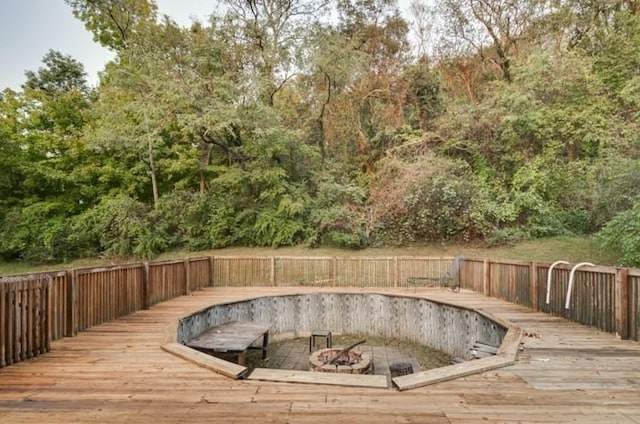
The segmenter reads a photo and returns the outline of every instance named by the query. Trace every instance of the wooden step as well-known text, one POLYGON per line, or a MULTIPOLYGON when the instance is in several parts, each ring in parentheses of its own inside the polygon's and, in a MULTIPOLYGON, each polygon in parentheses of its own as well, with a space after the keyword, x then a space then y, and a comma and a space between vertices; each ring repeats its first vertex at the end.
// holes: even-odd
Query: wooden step
POLYGON ((201 352, 178 343, 170 343, 160 346, 163 350, 199 366, 213 371, 220 374, 236 379, 243 378, 248 369, 245 367, 201 352))
POLYGON ((248 380, 255 380, 281 382, 315 384, 322 384, 355 387, 384 388, 389 388, 386 376, 382 375, 349 374, 318 372, 274 369, 257 368, 249 375, 248 380))
POLYGON ((511 365, 515 362, 509 358, 498 356, 491 356, 486 358, 433 369, 412 374, 393 378, 392 380, 399 390, 408 390, 453 379, 502 367, 511 365))

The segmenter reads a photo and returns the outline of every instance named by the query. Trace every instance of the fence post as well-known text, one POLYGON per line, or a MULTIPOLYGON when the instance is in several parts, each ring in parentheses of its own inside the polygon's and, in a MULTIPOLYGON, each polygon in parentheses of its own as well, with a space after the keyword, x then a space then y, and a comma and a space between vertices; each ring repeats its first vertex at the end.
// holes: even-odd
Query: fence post
POLYGON ((31 359, 34 355, 34 329, 37 324, 36 319, 36 306, 38 306, 36 299, 38 290, 41 284, 41 280, 33 280, 26 283, 22 301, 25 318, 23 323, 25 330, 23 334, 23 359, 31 359))
POLYGON ((46 287, 47 287, 46 294, 46 332, 44 352, 49 352, 51 349, 51 345, 53 338, 53 278, 50 274, 48 276, 46 287))
POLYGON ((191 292, 191 278, 190 265, 190 261, 188 258, 184 260, 185 276, 185 295, 189 295, 191 292))
POLYGON ((336 287, 337 267, 337 257, 334 256, 332 259, 332 263, 331 282, 331 287, 336 287))
POLYGON ((77 335, 78 323, 78 310, 79 306, 78 301, 78 289, 77 284, 76 271, 74 269, 66 271, 67 287, 67 305, 66 328, 66 337, 73 337, 77 335))
POLYGON ((270 270, 269 283, 271 287, 275 287, 276 285, 276 259, 275 257, 271 257, 270 262, 270 270))
POLYGON ((629 293, 628 268, 616 268, 615 287, 614 311, 615 315, 615 330, 622 340, 629 339, 629 330, 628 326, 629 320, 629 293))
POLYGON ((5 292, 5 288, 8 287, 8 283, 0 282, 0 367, 3 367, 7 365, 6 360, 6 346, 5 341, 7 329, 7 308, 8 306, 5 292))
POLYGON ((537 262, 531 262, 530 271, 530 290, 531 308, 535 311, 539 311, 538 283, 538 266, 537 262))
POLYGON ((147 261, 143 263, 143 280, 142 285, 143 309, 148 310, 150 307, 150 295, 149 284, 150 286, 149 277, 149 262, 147 261))
POLYGON ((13 334, 13 351, 12 356, 14 362, 18 362, 22 359, 20 358, 21 346, 21 339, 23 324, 21 303, 22 297, 22 288, 24 283, 21 281, 17 281, 14 286, 15 288, 13 292, 14 296, 13 307, 14 311, 13 334))
POLYGON ((396 288, 398 287, 399 267, 399 264, 398 257, 394 255, 393 262, 393 287, 396 288))
POLYGON ((491 263, 489 259, 485 259, 483 262, 484 267, 483 272, 483 295, 487 297, 491 297, 491 263))
POLYGON ((6 318, 5 327, 2 329, 5 334, 5 349, 6 353, 5 360, 6 365, 10 365, 14 362, 13 357, 13 342, 14 320, 15 320, 14 316, 15 312, 13 306, 15 299, 15 282, 5 282, 6 292, 6 305, 5 314, 6 318))
POLYGON ((214 258, 215 257, 211 256, 209 258, 209 280, 208 285, 209 287, 213 287, 214 285, 214 258))

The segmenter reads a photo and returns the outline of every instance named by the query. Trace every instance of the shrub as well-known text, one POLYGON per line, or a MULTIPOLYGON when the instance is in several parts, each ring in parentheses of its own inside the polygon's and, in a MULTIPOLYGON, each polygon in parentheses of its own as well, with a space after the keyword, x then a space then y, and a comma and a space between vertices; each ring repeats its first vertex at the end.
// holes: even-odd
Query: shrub
POLYGON ((372 187, 371 203, 378 236, 389 242, 400 243, 419 241, 444 241, 452 239, 467 240, 478 238, 487 233, 491 227, 490 222, 496 220, 489 215, 491 210, 496 208, 490 205, 490 199, 481 183, 471 172, 470 168, 465 162, 425 156, 411 164, 394 159, 386 161, 372 187))
POLYGON ((364 190, 351 182, 343 183, 337 181, 330 175, 320 176, 317 190, 315 194, 309 218, 311 227, 308 242, 311 246, 325 245, 349 248, 365 248, 369 243, 364 217, 365 197, 364 190))
POLYGON ((68 240, 70 229, 70 222, 64 212, 64 206, 55 202, 39 202, 25 207, 16 207, 9 210, 0 225, 0 257, 6 260, 13 260, 18 259, 36 263, 64 261, 76 255, 68 240))
POLYGON ((619 213, 610 221, 606 224, 599 234, 599 240, 602 248, 610 250, 616 253, 619 258, 619 265, 626 266, 640 266, 640 196, 635 198, 631 209, 619 213))
POLYGON ((126 196, 116 196, 118 197, 104 199, 97 205, 77 217, 73 225, 73 235, 72 239, 77 249, 85 255, 132 256, 143 258, 149 258, 164 250, 168 243, 168 237, 163 228, 154 221, 150 207, 138 201, 126 196))

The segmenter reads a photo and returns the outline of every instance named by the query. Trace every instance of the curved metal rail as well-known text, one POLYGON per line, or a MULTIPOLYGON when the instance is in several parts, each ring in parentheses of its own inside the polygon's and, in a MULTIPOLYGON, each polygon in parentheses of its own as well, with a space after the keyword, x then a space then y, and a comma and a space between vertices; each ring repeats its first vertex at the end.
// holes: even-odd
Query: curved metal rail
POLYGON ((573 284, 575 272, 579 267, 584 266, 596 266, 592 263, 588 262, 583 262, 578 264, 573 267, 570 273, 569 283, 567 292, 565 305, 565 309, 569 309, 570 299, 571 301, 571 295, 573 287, 573 284))
POLYGON ((549 304, 550 302, 551 280, 552 282, 552 271, 554 267, 560 264, 564 264, 569 265, 570 263, 566 261, 562 260, 560 260, 555 262, 549 267, 547 279, 546 294, 546 304, 549 304))

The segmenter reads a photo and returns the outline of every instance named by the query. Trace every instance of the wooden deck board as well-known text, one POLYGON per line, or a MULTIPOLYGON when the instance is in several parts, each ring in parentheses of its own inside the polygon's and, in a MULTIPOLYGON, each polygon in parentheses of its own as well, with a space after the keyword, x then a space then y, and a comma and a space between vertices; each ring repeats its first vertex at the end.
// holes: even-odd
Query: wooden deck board
POLYGON ((74 337, 53 342, 50 353, 0 369, 0 423, 70 423, 171 423, 175 422, 294 423, 326 422, 328 418, 337 423, 373 423, 403 422, 439 423, 496 423, 500 422, 543 423, 579 422, 584 423, 640 423, 640 343, 618 340, 615 336, 502 301, 466 291, 452 293, 436 289, 402 290, 341 290, 351 292, 381 292, 424 297, 481 309, 522 328, 524 350, 518 354, 514 365, 407 391, 243 380, 233 380, 184 360, 162 350, 161 345, 174 342, 178 319, 190 312, 212 304, 266 295, 327 291, 332 289, 276 288, 226 288, 201 290, 93 328, 74 337))

